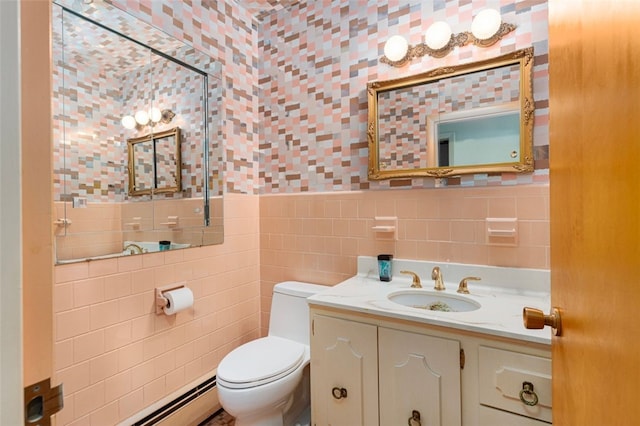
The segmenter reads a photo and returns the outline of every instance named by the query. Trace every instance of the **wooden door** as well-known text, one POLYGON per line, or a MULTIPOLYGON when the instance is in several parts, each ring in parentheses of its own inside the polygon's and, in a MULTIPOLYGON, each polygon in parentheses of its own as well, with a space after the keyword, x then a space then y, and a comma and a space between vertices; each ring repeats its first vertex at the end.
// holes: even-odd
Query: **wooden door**
POLYGON ((458 341, 380 327, 378 331, 379 351, 379 408, 381 425, 401 425, 410 424, 409 420, 416 411, 422 425, 461 426, 461 410, 460 344, 458 341))
POLYGON ((374 426, 378 424, 378 379, 377 326, 318 315, 314 315, 311 340, 311 380, 312 418, 315 426, 374 426))
POLYGON ((584 425, 619 425, 636 424, 640 415, 637 387, 640 379, 640 321, 637 316, 640 309, 640 36, 640 0, 549 0, 549 9, 551 264, 552 304, 562 309, 563 335, 553 339, 553 423, 561 426, 584 425))

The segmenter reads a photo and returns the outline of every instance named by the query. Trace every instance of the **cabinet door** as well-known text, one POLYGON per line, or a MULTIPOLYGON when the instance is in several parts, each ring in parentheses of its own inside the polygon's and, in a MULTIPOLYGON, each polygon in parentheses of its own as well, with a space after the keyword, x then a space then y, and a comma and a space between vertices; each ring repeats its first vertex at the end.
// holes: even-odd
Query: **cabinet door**
POLYGON ((377 348, 377 330, 376 326, 317 315, 314 315, 311 340, 311 365, 312 421, 315 426, 337 425, 352 426, 370 426, 378 424, 377 348))
POLYGON ((421 426, 461 426, 460 348, 459 341, 427 336, 419 334, 383 328, 378 329, 379 346, 379 383, 380 425, 406 425, 415 410, 419 413, 421 426))

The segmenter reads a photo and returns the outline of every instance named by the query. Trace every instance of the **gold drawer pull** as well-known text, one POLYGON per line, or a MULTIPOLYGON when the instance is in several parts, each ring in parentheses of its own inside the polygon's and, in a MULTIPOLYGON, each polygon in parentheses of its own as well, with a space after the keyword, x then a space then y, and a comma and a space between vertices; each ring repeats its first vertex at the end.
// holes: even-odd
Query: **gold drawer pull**
POLYGON ((421 426, 421 416, 419 411, 417 410, 412 410, 412 415, 408 420, 408 425, 411 426, 421 426))
POLYGON ((525 404, 529 406, 534 406, 538 404, 538 397, 534 390, 534 386, 531 382, 523 381, 523 387, 519 395, 521 401, 525 404))

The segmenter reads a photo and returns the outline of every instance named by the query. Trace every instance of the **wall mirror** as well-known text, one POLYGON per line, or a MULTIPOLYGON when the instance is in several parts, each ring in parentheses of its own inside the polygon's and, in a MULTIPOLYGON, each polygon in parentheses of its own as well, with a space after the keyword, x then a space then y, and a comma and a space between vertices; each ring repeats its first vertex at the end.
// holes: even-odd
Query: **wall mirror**
POLYGON ((375 180, 412 177, 445 177, 465 174, 510 172, 523 173, 533 171, 533 119, 534 105, 532 91, 533 48, 528 48, 494 58, 467 64, 440 68, 416 75, 392 80, 373 82, 367 84, 368 110, 369 179, 375 180))
POLYGON ((65 263, 159 251, 159 241, 171 241, 170 249, 223 243, 222 190, 223 149, 220 142, 222 86, 220 80, 221 65, 202 53, 102 0, 87 3, 71 0, 57 0, 52 4, 53 110, 54 199, 56 263, 65 263))
POLYGON ((128 155, 129 195, 145 195, 181 191, 181 160, 180 129, 176 128, 162 132, 148 134, 141 137, 128 139, 128 155))

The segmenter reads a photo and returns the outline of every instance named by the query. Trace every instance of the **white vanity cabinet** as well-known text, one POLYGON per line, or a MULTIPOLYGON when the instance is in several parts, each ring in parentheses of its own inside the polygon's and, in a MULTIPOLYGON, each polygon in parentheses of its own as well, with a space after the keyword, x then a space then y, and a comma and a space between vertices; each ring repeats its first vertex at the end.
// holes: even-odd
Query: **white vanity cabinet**
POLYGON ((311 365, 312 419, 314 425, 351 426, 396 425, 400 424, 461 426, 460 394, 460 346, 458 341, 434 337, 321 315, 313 315, 311 342, 311 365))
POLYGON ((311 305, 311 373, 312 425, 317 426, 393 426, 397 425, 432 426, 542 426, 551 423, 551 365, 549 348, 545 346, 426 325, 404 320, 398 321, 379 316, 332 309, 311 305), (522 392, 525 382, 532 385, 531 391, 522 392))
POLYGON ((440 338, 414 333, 379 327, 378 331, 379 375, 379 419, 381 425, 399 425, 410 424, 409 419, 414 417, 423 425, 442 425, 461 426, 460 364, 460 342, 453 340, 440 338))
POLYGON ((378 373, 377 326, 318 315, 313 317, 311 344, 311 380, 312 420, 315 425, 349 426, 378 424, 378 373))

